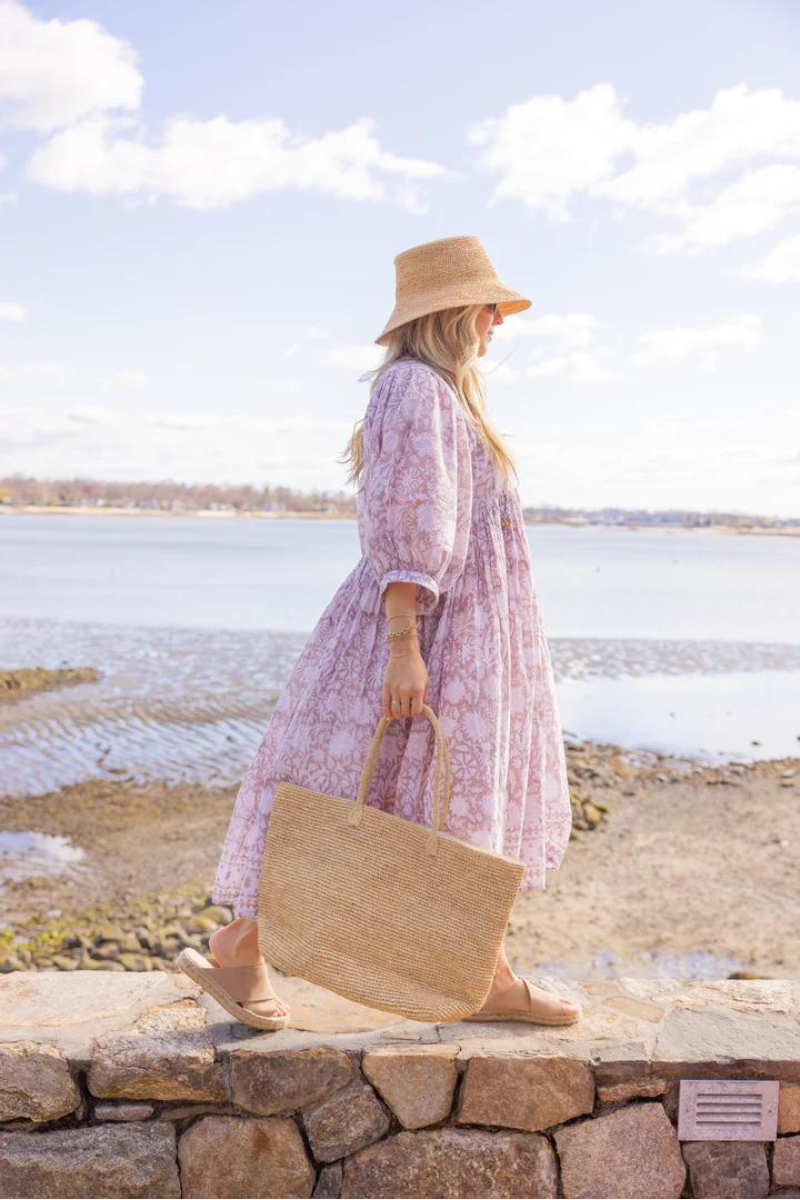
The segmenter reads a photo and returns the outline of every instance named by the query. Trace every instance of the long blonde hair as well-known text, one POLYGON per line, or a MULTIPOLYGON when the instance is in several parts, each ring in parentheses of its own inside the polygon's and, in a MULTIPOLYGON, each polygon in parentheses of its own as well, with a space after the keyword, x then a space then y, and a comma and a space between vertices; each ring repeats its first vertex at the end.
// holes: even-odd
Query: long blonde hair
MULTIPOLYGON (((483 379, 477 367, 480 340, 476 327, 477 317, 485 306, 481 304, 446 309, 428 314, 407 323, 388 334, 385 358, 379 366, 361 376, 360 380, 371 380, 370 397, 374 391, 383 373, 401 357, 413 357, 425 363, 440 374, 453 388, 466 417, 488 448, 507 487, 512 471, 518 479, 516 466, 500 435, 489 423, 486 416, 486 397, 483 379)), ((350 466, 347 482, 359 485, 364 465, 363 416, 355 425, 340 462, 350 466)))

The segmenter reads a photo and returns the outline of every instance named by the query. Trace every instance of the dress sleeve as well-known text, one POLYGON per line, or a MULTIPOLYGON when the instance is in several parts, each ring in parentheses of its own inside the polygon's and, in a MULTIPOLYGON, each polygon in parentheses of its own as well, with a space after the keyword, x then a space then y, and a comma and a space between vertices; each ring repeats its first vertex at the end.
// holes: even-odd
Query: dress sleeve
POLYGON ((362 550, 368 559, 379 582, 381 603, 387 584, 397 581, 416 582, 417 614, 432 612, 442 594, 450 588, 464 567, 469 539, 472 499, 471 451, 466 419, 452 390, 434 370, 416 366, 394 369, 365 423, 365 480, 363 498, 362 550))

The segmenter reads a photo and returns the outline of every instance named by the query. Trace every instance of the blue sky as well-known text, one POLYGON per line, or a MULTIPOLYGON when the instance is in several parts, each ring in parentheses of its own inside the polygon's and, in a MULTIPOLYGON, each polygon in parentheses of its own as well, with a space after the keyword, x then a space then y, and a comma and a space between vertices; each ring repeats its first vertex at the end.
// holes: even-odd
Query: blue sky
POLYGON ((729 509, 800 516, 800 90, 796 70, 800 9, 795 3, 572 2, 301 5, 250 1, 29 4, 0 0, 0 473, 343 488, 346 470, 337 460, 369 396, 358 376, 380 360, 376 338, 393 307, 395 253, 429 239, 467 233, 480 236, 504 282, 533 298, 531 310, 509 318, 483 362, 491 416, 517 460, 524 503, 729 509))

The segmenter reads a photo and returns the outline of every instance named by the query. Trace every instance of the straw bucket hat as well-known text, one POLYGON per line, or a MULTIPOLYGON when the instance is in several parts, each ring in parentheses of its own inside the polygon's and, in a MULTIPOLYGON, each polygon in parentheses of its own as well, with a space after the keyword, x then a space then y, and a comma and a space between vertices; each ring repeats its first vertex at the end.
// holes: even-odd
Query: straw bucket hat
POLYGON ((449 308, 475 304, 496 303, 503 316, 523 311, 531 306, 532 301, 506 286, 500 279, 481 242, 475 236, 453 236, 423 243, 398 254, 394 260, 396 272, 396 297, 394 309, 385 327, 375 342, 381 346, 389 333, 404 324, 423 315, 449 308))

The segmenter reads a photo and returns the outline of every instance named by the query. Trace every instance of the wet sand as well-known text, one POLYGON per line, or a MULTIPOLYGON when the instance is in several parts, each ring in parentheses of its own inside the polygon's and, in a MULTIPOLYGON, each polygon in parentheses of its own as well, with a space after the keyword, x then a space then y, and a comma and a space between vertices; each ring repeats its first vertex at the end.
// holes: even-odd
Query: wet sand
POLYGON ((587 836, 571 841, 561 870, 550 874, 545 894, 519 899, 510 925, 509 954, 523 969, 543 959, 570 960, 570 974, 595 974, 583 968, 595 953, 612 952, 607 976, 664 974, 688 978, 687 965, 699 966, 704 978, 722 978, 742 972, 785 978, 800 978, 800 878, 797 867, 800 844, 800 758, 761 761, 749 767, 702 768, 687 778, 656 768, 638 771, 626 785, 586 789, 610 803, 609 819, 587 836))
MULTIPOLYGON (((558 973, 599 977, 655 973, 723 978, 740 970, 758 975, 800 978, 800 886, 796 868, 800 837, 800 757, 712 767, 590 742, 567 744, 575 826, 562 869, 548 874, 547 891, 517 897, 506 946, 517 972, 530 973, 553 962, 558 973), (670 970, 659 969, 659 955, 682 960, 670 970)), ((210 902, 210 889, 236 791, 235 787, 212 790, 196 785, 165 786, 94 780, 44 795, 0 799, 0 830, 34 830, 68 839, 86 855, 62 874, 46 874, 4 883, 0 895, 6 933, 0 944, 0 970, 33 969, 85 955, 103 921, 131 931, 147 917, 165 927, 199 912, 210 902)), ((181 941, 180 932, 153 966, 166 970, 181 941)), ((203 918, 194 925, 195 936, 203 932, 203 918)))

